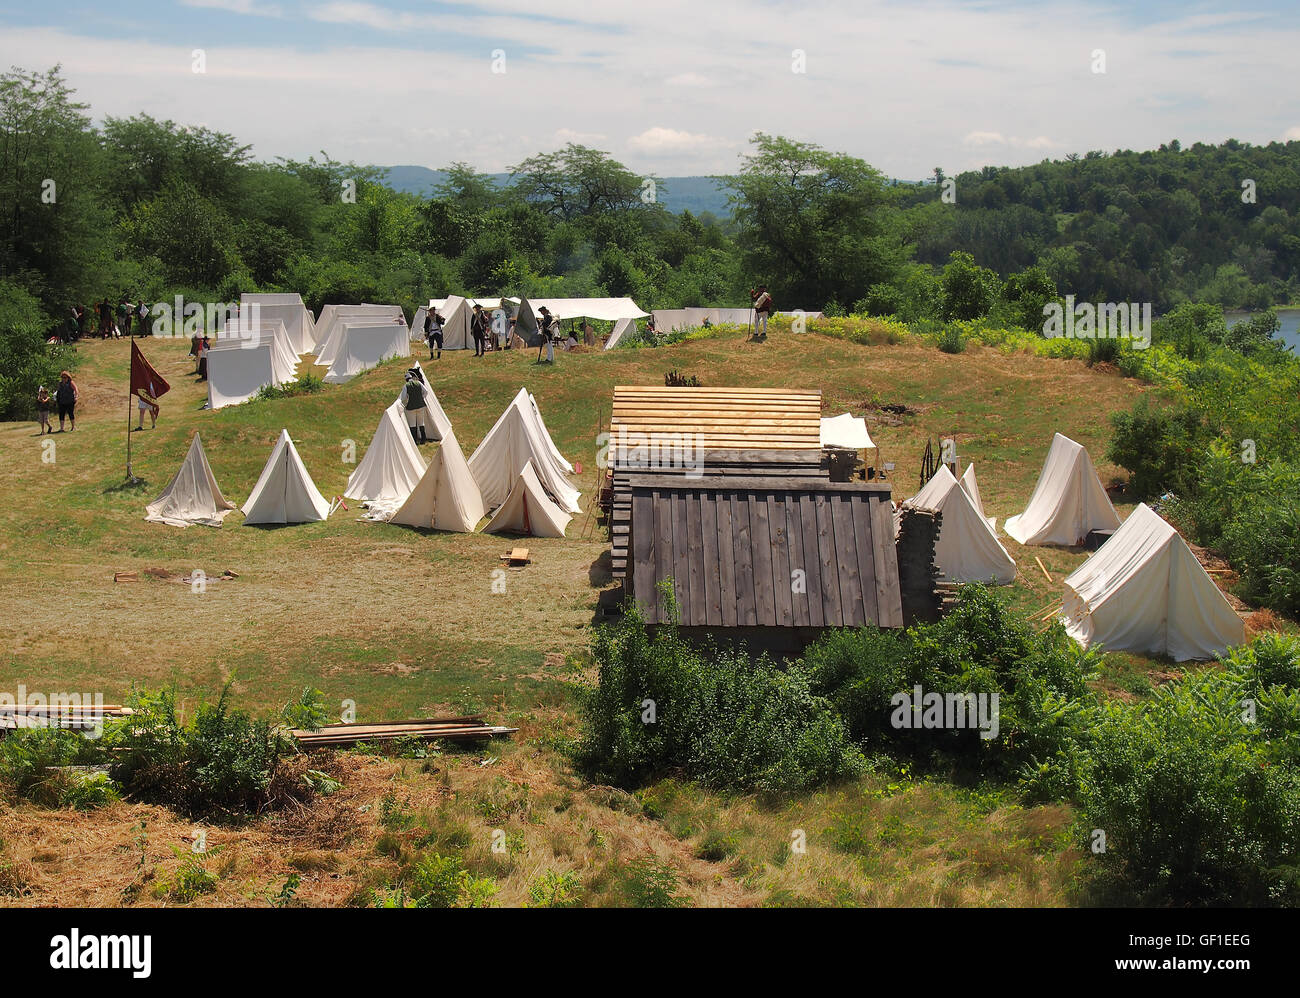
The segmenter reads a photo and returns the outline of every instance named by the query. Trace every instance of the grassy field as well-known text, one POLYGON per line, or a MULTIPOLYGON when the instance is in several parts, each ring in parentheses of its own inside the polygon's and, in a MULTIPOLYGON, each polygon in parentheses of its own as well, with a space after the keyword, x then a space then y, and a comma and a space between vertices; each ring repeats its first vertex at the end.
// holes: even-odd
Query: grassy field
MULTIPOLYGON (((1066 808, 1026 808, 906 774, 879 774, 791 803, 720 797, 667 782, 635 796, 582 784, 570 771, 561 747, 576 731, 568 685, 582 671, 598 593, 612 585, 602 531, 576 517, 565 540, 530 539, 533 563, 508 573, 506 594, 492 593, 492 574, 510 541, 497 536, 430 533, 359 521, 356 504, 321 524, 245 529, 238 511, 218 530, 146 524, 143 511, 177 468, 196 429, 227 499, 245 500, 281 428, 288 429, 322 494, 341 494, 352 466, 342 462, 343 441, 355 440, 359 459, 384 408, 398 395, 405 363, 394 362, 316 394, 204 412, 186 341, 144 340, 144 352, 172 385, 157 429, 133 434, 135 486, 123 486, 129 343, 83 343, 77 431, 40 439, 33 423, 0 424, 0 454, 10 487, 0 515, 0 689, 97 692, 118 703, 134 684, 176 683, 185 695, 211 694, 233 674, 242 705, 269 710, 309 684, 334 701, 354 700, 360 720, 416 716, 447 708, 486 707, 493 721, 521 727, 512 742, 421 760, 339 756, 345 790, 321 803, 322 813, 267 819, 237 832, 221 830, 220 888, 192 903, 264 903, 291 872, 300 872, 300 901, 344 904, 397 877, 421 850, 458 851, 475 872, 497 880, 500 904, 526 903, 529 887, 548 870, 575 874, 585 904, 623 904, 642 900, 640 857, 673 871, 684 899, 693 904, 1068 904, 1076 855, 1065 838, 1066 808), (508 857, 491 854, 488 837, 498 827, 514 837, 508 857), (178 581, 197 568, 212 580, 203 594, 178 581), (795 859, 787 846, 795 829, 807 833, 809 850, 795 859), (141 573, 139 583, 113 582, 124 570, 141 573)), ((975 346, 951 356, 917 340, 873 347, 775 328, 766 344, 746 343, 742 329, 659 349, 561 354, 553 367, 533 365, 534 352, 475 357, 460 351, 424 366, 468 456, 521 385, 533 392, 557 446, 583 470, 574 478, 586 502, 597 481, 597 435, 616 384, 660 384, 670 368, 698 376, 705 386, 744 385, 822 389, 825 414, 864 414, 885 461, 894 461, 896 498, 913 494, 926 439, 954 436, 961 464, 974 460, 987 512, 1002 521, 1024 508, 1055 430, 1087 445, 1105 482, 1118 472, 1104 462, 1109 413, 1129 407, 1144 386, 1098 367, 975 346), (901 417, 879 408, 894 402, 909 407, 901 417)), ((86 816, 0 807, 0 834, 11 872, 25 886, 0 897, 18 903, 177 903, 176 894, 153 890, 179 862, 166 847, 190 827, 159 809, 121 803, 86 816)), ((1022 570, 1010 594, 1025 610, 1046 605, 1084 554, 1056 548, 1027 550, 1003 540, 1022 570), (1054 577, 1050 584, 1031 557, 1036 552, 1054 577)), ((1110 655, 1104 683, 1131 696, 1172 669, 1169 663, 1110 655)))

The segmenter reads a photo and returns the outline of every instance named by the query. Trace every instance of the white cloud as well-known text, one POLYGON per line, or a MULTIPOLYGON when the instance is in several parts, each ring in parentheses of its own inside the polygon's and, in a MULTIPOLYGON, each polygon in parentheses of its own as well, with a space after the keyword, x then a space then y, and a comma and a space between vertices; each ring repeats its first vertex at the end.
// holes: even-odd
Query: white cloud
POLYGON ((266 4, 261 3, 257 0, 181 0, 181 4, 188 7, 206 9, 217 9, 247 15, 280 18, 285 16, 284 10, 280 5, 272 3, 266 4))
POLYGON ((706 134, 688 132, 659 126, 658 125, 628 139, 627 144, 630 149, 653 155, 677 155, 689 153, 720 144, 731 144, 706 134))
POLYGON ((1071 151, 1153 148, 1169 140, 1218 142, 1230 136, 1254 143, 1300 136, 1300 91, 1278 91, 1275 80, 1290 77, 1300 35, 1295 16, 1183 16, 1136 25, 1122 9, 1087 0, 1046 0, 1034 6, 930 0, 903 6, 884 0, 778 0, 758 5, 741 0, 658 0, 593 8, 588 0, 548 0, 543 23, 534 0, 490 0, 403 12, 376 0, 325 0, 316 7, 284 0, 186 0, 252 14, 283 8, 285 21, 248 18, 246 31, 207 43, 207 75, 190 73, 190 44, 132 39, 129 58, 86 28, 2 25, 0 64, 41 68, 58 63, 96 117, 146 112, 182 122, 204 120, 253 144, 256 156, 305 158, 323 147, 336 158, 440 166, 460 159, 492 172, 570 140, 608 149, 636 172, 667 174, 732 172, 748 136, 758 129, 860 156, 891 177, 920 178, 938 164, 950 173, 974 164, 1018 165, 1071 151), (809 73, 790 73, 791 49, 807 50, 809 73), (1090 73, 1090 51, 1107 49, 1107 74, 1090 73), (492 74, 490 52, 505 49, 509 71, 492 74), (1276 95, 1261 107, 1259 93, 1276 95))
POLYGON ((1283 134, 1283 141, 1300 141, 1300 126, 1295 126, 1286 130, 1283 134))

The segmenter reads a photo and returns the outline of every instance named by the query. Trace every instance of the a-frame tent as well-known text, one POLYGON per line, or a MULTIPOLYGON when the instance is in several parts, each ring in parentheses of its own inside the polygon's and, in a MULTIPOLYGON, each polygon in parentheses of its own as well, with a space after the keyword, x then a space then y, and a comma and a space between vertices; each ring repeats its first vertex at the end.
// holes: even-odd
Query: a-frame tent
POLYGON ((203 449, 199 433, 195 432, 185 459, 181 466, 161 494, 146 507, 146 521, 184 527, 194 524, 220 527, 225 516, 235 509, 234 505, 225 499, 216 481, 203 449))
POLYGON ((325 520, 329 516, 330 505, 313 483, 287 431, 283 430, 253 490, 243 507, 245 525, 302 523, 325 520))
POLYGON ((1061 614, 1067 632, 1084 647, 1100 643, 1110 650, 1166 655, 1177 661, 1208 660, 1245 641, 1245 626, 1178 532, 1145 504, 1140 504, 1107 541, 1064 581, 1065 592, 1061 614))
POLYGON ((454 434, 449 432, 431 459, 427 469, 406 500, 388 522, 409 526, 459 532, 472 532, 486 512, 481 494, 454 434))
POLYGON ((440 312, 444 319, 443 330, 443 349, 449 350, 469 349, 474 345, 470 331, 470 320, 472 316, 472 308, 469 302, 463 297, 452 295, 446 299, 444 307, 440 312))
POLYGON ((942 466, 917 495, 903 503, 905 507, 938 511, 942 516, 940 531, 934 550, 934 563, 947 580, 960 583, 971 582, 1009 584, 1015 580, 1016 565, 994 534, 966 491, 946 466, 942 466))
POLYGON ((564 478, 573 468, 559 453, 545 428, 535 402, 525 389, 521 389, 471 456, 468 463, 489 510, 503 503, 525 466, 531 462, 536 476, 548 494, 565 512, 578 513, 580 493, 564 478))
POLYGON ((529 460, 516 478, 506 498, 483 530, 487 533, 509 533, 541 537, 563 537, 566 528, 572 517, 552 501, 539 479, 533 464, 529 460))
POLYGON ((399 399, 384 411, 370 445, 350 477, 343 495, 359 500, 387 503, 401 503, 408 497, 426 471, 426 464, 412 438, 406 423, 405 412, 399 399))
MULTIPOLYGON (((425 408, 421 412, 418 425, 424 425, 426 436, 435 441, 443 440, 452 433, 452 425, 427 379, 420 363, 417 359, 410 369, 418 371, 425 386, 425 408)), ((398 401, 402 404, 405 391, 399 394, 398 401)))
POLYGON ((1004 527, 1007 534, 1023 545, 1053 544, 1075 546, 1082 544, 1091 529, 1116 529, 1121 523, 1101 483, 1085 447, 1061 434, 1056 433, 1027 508, 1024 512, 1007 520, 1004 527))
POLYGON ((975 473, 973 461, 967 467, 960 480, 961 485, 971 499, 972 503, 981 516, 988 522, 990 529, 996 531, 996 518, 987 516, 983 503, 975 473))
POLYGON ((635 318, 625 317, 616 321, 611 333, 606 341, 604 349, 608 350, 616 347, 625 335, 635 335, 637 330, 635 318))

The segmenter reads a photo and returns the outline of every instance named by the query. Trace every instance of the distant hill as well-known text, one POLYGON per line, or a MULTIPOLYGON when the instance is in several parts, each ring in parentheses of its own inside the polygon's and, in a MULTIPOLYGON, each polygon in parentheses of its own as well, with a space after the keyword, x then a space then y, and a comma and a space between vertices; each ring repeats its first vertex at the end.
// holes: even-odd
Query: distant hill
MULTIPOLYGON (((726 192, 717 180, 705 176, 665 177, 657 191, 659 199, 670 212, 677 213, 689 211, 695 214, 710 212, 722 219, 730 216, 726 192)), ((413 165, 388 166, 387 185, 394 190, 426 197, 431 194, 435 186, 445 181, 446 172, 413 165)), ((491 175, 497 185, 504 186, 509 183, 509 174, 500 173, 491 175)))

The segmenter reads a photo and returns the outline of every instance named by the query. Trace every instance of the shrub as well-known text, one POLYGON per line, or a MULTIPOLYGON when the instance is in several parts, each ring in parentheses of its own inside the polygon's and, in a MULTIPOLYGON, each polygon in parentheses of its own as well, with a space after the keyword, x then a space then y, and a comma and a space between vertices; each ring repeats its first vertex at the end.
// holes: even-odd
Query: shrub
POLYGON ((582 881, 574 871, 562 873, 554 871, 548 871, 530 885, 529 889, 530 907, 545 908, 574 908, 580 906, 582 898, 582 881))
POLYGON ((954 325, 947 325, 942 329, 937 338, 938 348, 943 352, 951 354, 963 353, 966 345, 966 341, 961 329, 954 325))
POLYGON ((9 732, 0 741, 0 786, 10 797, 28 800, 41 806, 52 807, 64 806, 79 779, 63 770, 67 766, 99 762, 98 746, 78 732, 58 727, 21 729, 9 732))
POLYGON ((690 901, 680 893, 680 879, 672 866, 649 857, 642 857, 627 865, 619 881, 624 893, 633 906, 643 908, 679 908, 688 906, 690 901))
POLYGON ((412 871, 407 890, 416 908, 487 907, 498 889, 491 879, 473 877, 458 857, 433 854, 423 856, 412 871))
POLYGON ((901 634, 869 627, 853 631, 829 632, 807 650, 804 660, 811 672, 813 692, 833 702, 853 735, 865 747, 887 746, 918 758, 955 762, 1009 778, 1037 757, 1055 756, 1074 744, 1094 699, 1087 686, 1099 656, 1094 652, 1082 652, 1057 625, 1038 635, 1010 611, 1005 602, 986 587, 974 584, 961 587, 956 605, 938 622, 918 625, 901 634), (894 729, 892 696, 920 686, 924 693, 998 695, 998 737, 981 739, 978 729, 894 729))
POLYGON ((306 372, 293 381, 287 382, 279 386, 269 385, 262 386, 254 396, 254 400, 277 400, 318 393, 323 390, 324 384, 323 380, 312 372, 306 372))
POLYGON ((1112 704, 1098 711, 1080 760, 1079 802, 1084 830, 1101 829, 1106 835, 1106 851, 1097 855, 1099 887, 1152 904, 1300 904, 1300 778, 1294 746, 1300 731, 1300 694, 1293 682, 1300 665, 1300 646, 1294 639, 1271 637, 1226 656, 1224 669, 1199 671, 1158 689, 1152 699, 1134 705, 1112 704))
MULTIPOLYGON (((129 700, 134 712, 128 723, 114 723, 107 728, 104 741, 112 777, 134 799, 166 805, 187 816, 234 820, 287 802, 309 799, 314 792, 306 780, 282 778, 282 761, 297 750, 281 724, 269 719, 257 719, 230 705, 231 678, 215 703, 200 703, 189 722, 179 718, 175 690, 136 691, 129 700)), ((306 690, 298 699, 284 708, 280 722, 318 726, 320 693, 306 690)))
POLYGON ((1207 449, 1216 432, 1196 413, 1186 408, 1153 410, 1144 396, 1137 402, 1132 411, 1112 413, 1111 421, 1114 432, 1106 454, 1108 460, 1130 471, 1129 487, 1136 498, 1150 498, 1168 491, 1182 492, 1188 489, 1196 479, 1207 449))
MULTIPOLYGON (((861 755, 849 743, 844 726, 825 700, 812 693, 808 672, 798 663, 783 671, 764 656, 753 660, 743 651, 700 649, 688 644, 672 626, 662 626, 652 639, 635 602, 628 600, 621 621, 598 629, 591 648, 599 670, 597 683, 580 691, 582 737, 575 756, 579 767, 595 781, 630 789, 675 771, 715 787, 796 791, 858 773, 863 765, 861 755), (647 719, 652 700, 653 721, 647 719)), ((661 590, 670 618, 677 616, 669 582, 661 590)))

